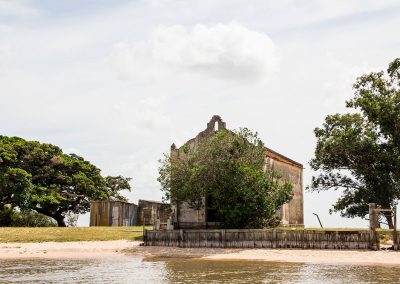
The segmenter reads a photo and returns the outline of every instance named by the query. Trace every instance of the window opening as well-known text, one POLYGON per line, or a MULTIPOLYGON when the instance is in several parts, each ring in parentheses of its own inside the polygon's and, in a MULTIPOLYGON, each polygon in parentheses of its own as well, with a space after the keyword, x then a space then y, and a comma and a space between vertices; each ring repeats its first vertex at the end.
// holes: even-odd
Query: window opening
POLYGON ((219 127, 219 124, 217 120, 214 124, 214 131, 218 131, 219 129, 218 125, 219 127))

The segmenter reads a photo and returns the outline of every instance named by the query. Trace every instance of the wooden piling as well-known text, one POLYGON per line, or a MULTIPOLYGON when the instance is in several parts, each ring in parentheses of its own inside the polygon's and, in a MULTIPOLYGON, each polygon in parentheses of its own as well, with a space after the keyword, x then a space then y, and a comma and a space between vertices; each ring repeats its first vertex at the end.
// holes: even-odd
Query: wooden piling
POLYGON ((226 248, 287 248, 316 249, 369 249, 376 236, 369 231, 342 231, 285 230, 266 229, 242 230, 218 230, 184 230, 162 231, 151 230, 145 231, 144 241, 145 245, 160 246, 199 247, 226 248))

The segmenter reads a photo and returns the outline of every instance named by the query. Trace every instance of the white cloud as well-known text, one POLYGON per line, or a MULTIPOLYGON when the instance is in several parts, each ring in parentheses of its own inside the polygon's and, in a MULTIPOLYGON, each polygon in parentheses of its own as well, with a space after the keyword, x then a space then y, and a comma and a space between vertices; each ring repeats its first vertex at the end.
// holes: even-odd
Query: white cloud
POLYGON ((0 46, 0 58, 9 56, 11 53, 11 48, 8 46, 0 46))
POLYGON ((9 16, 13 16, 22 18, 23 17, 30 17, 39 15, 38 11, 27 4, 26 1, 10 0, 0 0, 0 15, 9 16))
POLYGON ((182 72, 195 74, 199 74, 226 79, 237 79, 256 80, 268 76, 274 69, 276 65, 274 42, 264 33, 250 30, 236 23, 229 24, 218 24, 210 27, 200 24, 195 25, 192 29, 188 29, 181 25, 165 26, 160 26, 152 30, 147 40, 137 41, 131 44, 121 43, 115 45, 111 57, 111 63, 119 78, 140 80, 145 79, 155 79, 182 72))
POLYGON ((74 154, 83 156, 82 155, 82 154, 80 150, 76 148, 67 148, 63 149, 63 152, 69 154, 74 154))

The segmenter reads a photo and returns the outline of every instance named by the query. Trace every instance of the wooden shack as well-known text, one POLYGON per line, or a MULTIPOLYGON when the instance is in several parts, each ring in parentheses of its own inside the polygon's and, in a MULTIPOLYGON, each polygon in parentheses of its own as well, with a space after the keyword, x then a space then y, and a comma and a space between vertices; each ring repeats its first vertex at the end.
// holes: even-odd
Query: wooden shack
POLYGON ((135 204, 122 201, 91 201, 90 204, 90 226, 133 226, 137 225, 137 212, 138 206, 135 204))

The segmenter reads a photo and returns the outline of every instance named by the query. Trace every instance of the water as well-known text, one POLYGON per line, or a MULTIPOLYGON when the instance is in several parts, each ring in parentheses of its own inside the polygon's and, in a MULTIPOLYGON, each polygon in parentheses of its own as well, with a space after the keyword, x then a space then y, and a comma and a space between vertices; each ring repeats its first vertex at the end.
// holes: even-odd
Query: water
POLYGON ((298 264, 264 262, 242 261, 217 261, 186 259, 172 259, 146 260, 136 257, 124 257, 118 259, 92 260, 74 260, 70 259, 62 260, 43 259, 23 260, 0 260, 0 283, 144 283, 148 284, 157 283, 297 283, 400 283, 400 268, 376 266, 332 265, 298 264))

